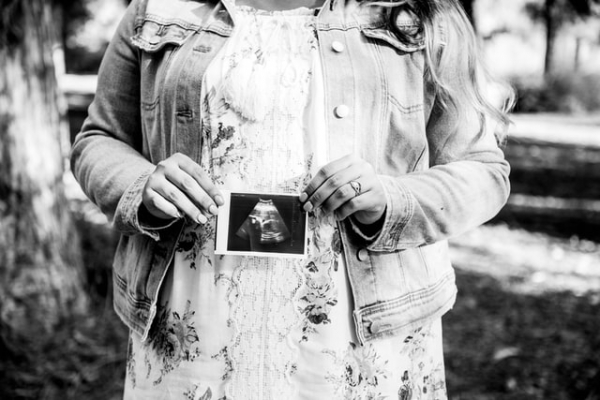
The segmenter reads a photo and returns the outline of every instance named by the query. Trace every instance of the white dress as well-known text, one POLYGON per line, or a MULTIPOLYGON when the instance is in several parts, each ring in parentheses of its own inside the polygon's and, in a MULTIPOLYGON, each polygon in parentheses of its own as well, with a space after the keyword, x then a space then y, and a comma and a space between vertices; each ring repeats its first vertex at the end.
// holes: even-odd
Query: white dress
MULTIPOLYGON (((357 399, 446 399, 440 320, 416 331, 412 336, 383 339, 360 346, 353 331, 352 302, 338 231, 332 218, 317 212, 309 214, 309 249, 307 259, 214 255, 215 220, 211 219, 206 225, 187 224, 160 293, 158 312, 148 341, 143 344, 136 332, 130 335, 125 394, 126 399, 312 400, 357 399)), ((226 190, 299 194, 314 173, 327 162, 326 134, 323 111, 323 94, 314 11, 304 8, 287 11, 266 12, 238 6, 233 33, 206 71, 202 84, 203 146, 201 163, 219 186, 226 190)))

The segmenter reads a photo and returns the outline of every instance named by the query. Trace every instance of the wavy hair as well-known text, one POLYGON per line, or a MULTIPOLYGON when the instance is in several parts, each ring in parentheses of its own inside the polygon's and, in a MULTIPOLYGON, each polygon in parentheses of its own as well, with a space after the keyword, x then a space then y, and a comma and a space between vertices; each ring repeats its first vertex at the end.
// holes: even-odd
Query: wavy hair
POLYGON ((499 122, 503 127, 502 131, 497 132, 498 140, 502 141, 509 123, 508 112, 512 109, 515 99, 514 90, 507 84, 494 78, 489 74, 482 61, 478 41, 471 23, 468 19, 461 4, 456 0, 394 0, 366 2, 362 4, 392 8, 391 17, 393 22, 401 11, 409 12, 418 22, 418 28, 410 30, 399 29, 392 23, 398 38, 407 43, 415 44, 425 41, 426 79, 432 83, 437 97, 444 108, 464 118, 474 110, 483 124, 488 116, 499 122))

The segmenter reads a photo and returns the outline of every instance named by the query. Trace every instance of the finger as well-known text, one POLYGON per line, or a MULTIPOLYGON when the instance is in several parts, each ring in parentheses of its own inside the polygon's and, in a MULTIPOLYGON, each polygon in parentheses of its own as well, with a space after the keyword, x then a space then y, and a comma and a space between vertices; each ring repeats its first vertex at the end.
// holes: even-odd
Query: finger
POLYGON ((352 179, 345 184, 336 189, 326 200, 321 206, 324 211, 328 213, 335 212, 338 208, 342 207, 345 203, 353 199, 358 196, 363 195, 370 190, 370 187, 362 183, 362 181, 358 179, 352 179), (351 182, 353 181, 359 183, 361 187, 361 191, 357 194, 356 190, 352 187, 351 182))
POLYGON ((335 217, 338 221, 342 221, 351 215, 361 210, 361 207, 365 207, 365 203, 364 196, 361 200, 357 197, 346 202, 334 211, 335 217))
MULTIPOLYGON (((314 209, 324 205, 334 193, 340 189, 342 190, 338 195, 340 198, 346 195, 343 188, 345 186, 352 180, 357 180, 361 175, 361 169, 357 164, 353 164, 331 175, 326 179, 321 182, 320 186, 317 187, 308 198, 305 204, 305 210, 308 211, 307 208, 314 209)), ((331 212, 331 207, 326 210, 331 212)))
POLYGON ((178 219, 183 218, 176 206, 165 199, 154 190, 150 189, 144 194, 144 198, 143 203, 147 210, 154 216, 163 219, 178 219))
POLYGON ((335 217, 339 220, 343 220, 349 216, 358 212, 371 209, 374 205, 372 193, 364 193, 359 196, 353 197, 344 203, 339 207, 335 211, 335 217))
POLYGON ((381 203, 381 195, 374 190, 369 191, 358 196, 354 197, 343 204, 335 210, 335 216, 337 220, 345 220, 348 216, 353 215, 362 223, 368 225, 377 221, 382 217, 386 209, 386 203, 381 203))
POLYGON ((196 179, 183 170, 178 167, 165 170, 165 176, 168 181, 174 185, 193 202, 199 211, 204 211, 213 215, 218 215, 218 209, 216 204, 204 189, 197 181, 196 179))
POLYGON ((306 196, 303 201, 301 194, 301 201, 303 202, 319 187, 331 176, 348 167, 355 161, 356 157, 349 155, 333 161, 329 163, 322 167, 304 189, 303 194, 306 196))
POLYGON ((165 179, 159 185, 152 188, 157 194, 161 196, 168 202, 175 206, 180 211, 198 223, 203 224, 207 222, 206 216, 202 214, 201 210, 190 200, 186 194, 179 189, 176 185, 165 179))
POLYGON ((212 204, 216 204, 216 206, 221 206, 225 203, 222 195, 206 171, 202 167, 187 156, 182 155, 183 157, 178 160, 180 170, 181 169, 191 176, 199 185, 212 201, 212 204))

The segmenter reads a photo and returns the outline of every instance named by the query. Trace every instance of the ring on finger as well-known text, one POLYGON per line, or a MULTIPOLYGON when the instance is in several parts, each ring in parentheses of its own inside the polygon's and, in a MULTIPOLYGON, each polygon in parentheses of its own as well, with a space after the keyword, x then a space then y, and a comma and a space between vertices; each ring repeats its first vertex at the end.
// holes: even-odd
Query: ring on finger
POLYGON ((355 193, 355 197, 360 195, 361 193, 362 187, 360 183, 356 181, 350 181, 349 184, 351 186, 355 193))

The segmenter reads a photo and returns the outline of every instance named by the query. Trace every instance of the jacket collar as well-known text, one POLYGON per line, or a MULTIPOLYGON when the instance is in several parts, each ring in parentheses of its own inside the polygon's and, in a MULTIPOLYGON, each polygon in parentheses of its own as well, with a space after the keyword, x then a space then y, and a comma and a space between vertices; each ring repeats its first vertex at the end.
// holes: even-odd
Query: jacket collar
MULTIPOLYGON (((213 32, 223 36, 229 36, 235 23, 235 9, 234 0, 140 0, 137 21, 137 28, 141 27, 146 21, 152 21, 158 24, 169 25, 177 25, 186 30, 198 31, 203 30, 213 32)), ((360 29, 369 37, 383 40, 404 51, 415 51, 423 48, 425 43, 409 44, 400 42, 392 32, 390 21, 390 8, 366 5, 358 0, 325 0, 317 18, 317 28, 321 30, 340 29, 338 30, 360 29)), ((406 13, 400 12, 395 23, 397 29, 403 29, 416 22, 406 13)))

